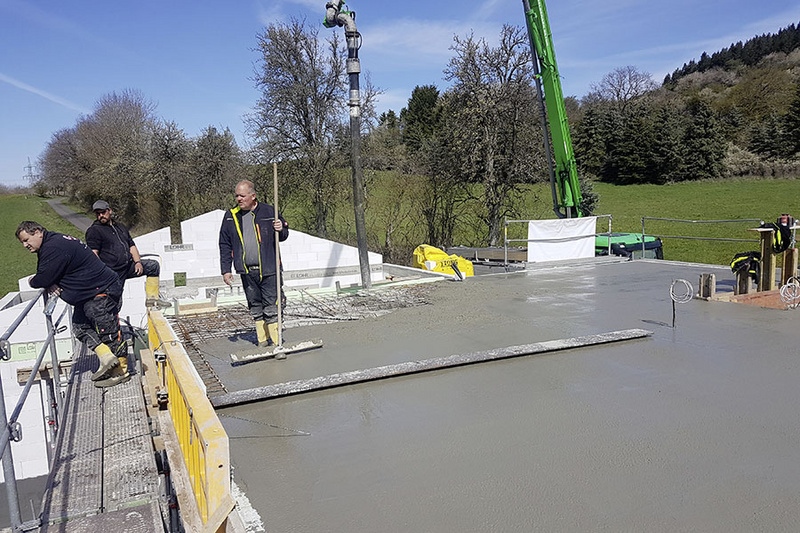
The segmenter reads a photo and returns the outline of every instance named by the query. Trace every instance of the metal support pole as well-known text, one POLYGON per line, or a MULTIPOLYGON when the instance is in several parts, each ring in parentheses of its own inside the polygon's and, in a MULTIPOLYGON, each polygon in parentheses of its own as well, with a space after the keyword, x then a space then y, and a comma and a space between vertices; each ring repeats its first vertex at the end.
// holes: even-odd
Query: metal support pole
POLYGON ((508 221, 507 217, 504 217, 504 267, 508 267, 508 221))
POLYGON ((55 448, 56 444, 56 426, 58 418, 56 410, 56 405, 54 387, 54 383, 52 379, 44 380, 47 394, 48 412, 48 417, 46 421, 47 430, 50 440, 49 445, 47 446, 48 464, 52 469, 55 448))
MULTIPOLYGON (((2 464, 9 514, 11 525, 14 531, 18 531, 22 523, 13 460, 10 442, 5 447, 2 456, 2 464)), ((0 420, 2 420, 6 430, 3 434, 11 441, 11 434, 7 414, 2 383, 0 379, 0 420)))
MULTIPOLYGON (((57 303, 57 297, 51 297, 47 300, 45 314, 48 336, 50 340, 49 346, 53 371, 53 382, 55 390, 55 397, 57 408, 57 415, 62 414, 63 401, 61 395, 61 389, 60 370, 57 351, 55 338, 56 332, 52 319, 52 313, 57 303)), ((56 418, 51 421, 56 424, 57 429, 59 420, 56 418)), ((63 313, 58 322, 64 317, 63 313)))
POLYGON ((643 216, 642 221, 642 257, 644 260, 645 256, 645 227, 645 219, 643 216))

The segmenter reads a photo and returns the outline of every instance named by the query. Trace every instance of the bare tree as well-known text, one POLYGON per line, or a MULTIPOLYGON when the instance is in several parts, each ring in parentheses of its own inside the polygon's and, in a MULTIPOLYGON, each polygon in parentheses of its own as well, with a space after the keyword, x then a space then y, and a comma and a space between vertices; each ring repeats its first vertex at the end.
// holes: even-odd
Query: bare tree
POLYGON ((314 213, 314 229, 318 236, 325 237, 328 232, 328 202, 335 193, 332 164, 336 155, 336 134, 340 130, 346 102, 345 69, 346 52, 337 33, 330 33, 330 38, 323 42, 319 38, 317 30, 308 27, 304 21, 292 19, 290 23, 269 25, 258 37, 259 58, 254 80, 261 94, 253 113, 247 118, 249 131, 257 141, 255 148, 264 154, 261 160, 288 160, 296 163, 297 173, 301 178, 292 185, 309 195, 314 213))
POLYGON ((56 133, 41 157, 44 179, 53 184, 65 186, 70 194, 80 202, 89 204, 96 199, 102 197, 112 203, 117 211, 130 224, 135 223, 138 211, 139 193, 142 185, 147 179, 151 163, 149 156, 149 143, 156 120, 154 115, 155 105, 149 101, 138 91, 126 90, 120 93, 111 93, 101 98, 90 115, 80 117, 75 127, 56 133))
POLYGON ((621 112, 625 111, 629 101, 658 88, 650 73, 638 70, 635 66, 618 67, 605 75, 600 83, 591 87, 593 92, 608 100, 617 104, 621 112))
POLYGON ((456 53, 445 70, 446 78, 454 83, 447 100, 449 125, 445 129, 453 138, 453 152, 458 154, 461 164, 449 166, 458 171, 462 182, 480 184, 482 189, 483 218, 488 229, 489 245, 496 245, 501 237, 502 223, 522 185, 533 181, 543 167, 540 124, 538 117, 539 104, 531 84, 533 72, 527 35, 519 28, 506 25, 502 28, 498 47, 491 47, 483 40, 456 37, 453 49, 456 53))
POLYGON ((74 195, 76 185, 82 173, 77 154, 76 133, 74 128, 65 128, 54 133, 46 148, 39 157, 38 166, 41 172, 36 185, 36 189, 59 195, 74 195))

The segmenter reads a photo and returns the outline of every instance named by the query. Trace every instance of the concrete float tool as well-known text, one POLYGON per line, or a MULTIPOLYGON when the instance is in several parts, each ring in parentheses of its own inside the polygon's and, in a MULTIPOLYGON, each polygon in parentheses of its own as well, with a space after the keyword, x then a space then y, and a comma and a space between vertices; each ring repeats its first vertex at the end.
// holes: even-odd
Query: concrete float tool
MULTIPOLYGON (((283 340, 282 296, 281 285, 281 269, 279 239, 279 232, 275 230, 275 252, 276 278, 278 301, 277 308, 278 340, 277 344, 265 350, 250 354, 245 353, 231 354, 231 365, 236 366, 269 358, 280 360, 285 359, 288 354, 322 347, 322 340, 309 340, 290 343, 284 345, 283 340)), ((276 220, 279 214, 278 197, 278 184, 277 163, 273 162, 274 206, 276 220)))

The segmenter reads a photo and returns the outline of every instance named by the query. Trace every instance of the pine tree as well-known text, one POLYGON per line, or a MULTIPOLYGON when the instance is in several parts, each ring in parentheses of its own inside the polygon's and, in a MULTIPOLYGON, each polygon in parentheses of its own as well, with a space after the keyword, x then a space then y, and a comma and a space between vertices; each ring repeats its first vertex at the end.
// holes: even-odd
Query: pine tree
POLYGON ((683 137, 683 142, 685 149, 685 163, 682 178, 686 180, 720 178, 722 171, 722 163, 725 153, 725 144, 713 110, 705 101, 696 98, 688 102, 687 109, 689 121, 683 137))
POLYGON ((783 129, 785 145, 784 146, 784 152, 787 157, 792 157, 800 152, 800 85, 798 83, 795 97, 789 107, 788 112, 785 116, 783 122, 783 129))

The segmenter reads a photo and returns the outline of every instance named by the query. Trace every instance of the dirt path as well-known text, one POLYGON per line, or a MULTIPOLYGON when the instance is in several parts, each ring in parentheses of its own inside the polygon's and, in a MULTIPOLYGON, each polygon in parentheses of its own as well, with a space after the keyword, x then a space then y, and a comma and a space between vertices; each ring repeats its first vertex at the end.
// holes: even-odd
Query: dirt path
POLYGON ((63 204, 60 199, 55 198, 47 200, 47 203, 53 208, 55 212, 67 221, 83 232, 85 232, 92 223, 93 221, 88 216, 75 212, 70 208, 63 204))

